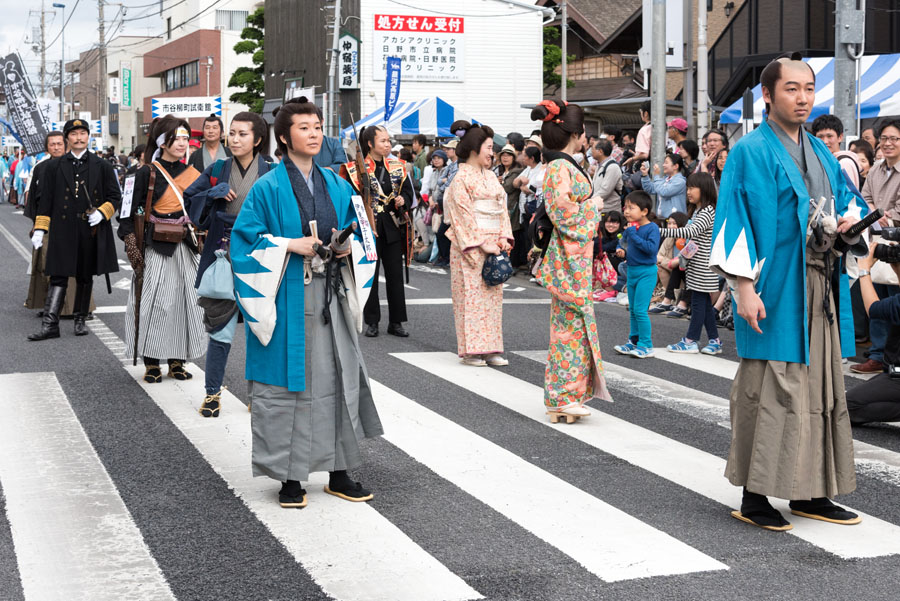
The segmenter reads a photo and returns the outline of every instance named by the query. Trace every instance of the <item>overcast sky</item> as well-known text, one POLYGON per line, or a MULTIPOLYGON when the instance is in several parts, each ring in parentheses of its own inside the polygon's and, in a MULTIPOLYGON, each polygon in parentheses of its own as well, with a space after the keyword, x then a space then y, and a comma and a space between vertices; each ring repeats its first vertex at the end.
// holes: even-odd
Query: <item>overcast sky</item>
MULTIPOLYGON (((32 77, 33 86, 38 87, 37 75, 39 71, 40 53, 32 50, 32 29, 40 27, 41 0, 0 0, 0 55, 4 56, 12 52, 19 51, 32 77)), ((156 8, 159 4, 151 0, 122 0, 118 3, 127 7, 124 18, 133 20, 125 21, 115 0, 108 0, 105 10, 105 18, 107 30, 107 40, 111 39, 111 28, 117 32, 113 35, 155 35, 161 33, 163 26, 156 8)), ((75 59, 80 51, 88 50, 99 42, 98 25, 98 4, 96 0, 78 0, 61 0, 66 6, 67 18, 71 14, 65 34, 66 61, 75 59)), ((54 0, 43 0, 47 11, 57 11, 55 15, 48 12, 46 16, 46 36, 48 45, 59 34, 62 22, 60 9, 51 8, 54 0)), ((61 56, 61 43, 58 38, 47 50, 48 72, 55 73, 61 56)))

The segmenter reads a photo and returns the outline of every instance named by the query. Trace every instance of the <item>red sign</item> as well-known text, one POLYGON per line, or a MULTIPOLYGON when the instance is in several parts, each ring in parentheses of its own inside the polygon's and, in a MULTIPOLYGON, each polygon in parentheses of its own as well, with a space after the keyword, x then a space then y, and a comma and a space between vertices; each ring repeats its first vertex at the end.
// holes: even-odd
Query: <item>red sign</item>
POLYGON ((464 18, 452 17, 441 17, 375 14, 375 30, 386 31, 393 31, 439 33, 464 33, 464 18))

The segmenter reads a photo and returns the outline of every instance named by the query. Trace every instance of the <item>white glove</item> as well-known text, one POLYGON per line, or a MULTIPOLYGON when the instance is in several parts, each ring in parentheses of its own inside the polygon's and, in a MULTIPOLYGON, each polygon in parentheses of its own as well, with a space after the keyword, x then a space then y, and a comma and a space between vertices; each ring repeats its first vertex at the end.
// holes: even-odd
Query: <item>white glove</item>
POLYGON ((102 220, 103 222, 104 217, 103 213, 98 210, 95 210, 88 215, 88 222, 91 227, 98 225, 102 220))
POLYGON ((42 246, 45 233, 43 230, 36 230, 32 236, 31 241, 34 249, 38 249, 42 246))

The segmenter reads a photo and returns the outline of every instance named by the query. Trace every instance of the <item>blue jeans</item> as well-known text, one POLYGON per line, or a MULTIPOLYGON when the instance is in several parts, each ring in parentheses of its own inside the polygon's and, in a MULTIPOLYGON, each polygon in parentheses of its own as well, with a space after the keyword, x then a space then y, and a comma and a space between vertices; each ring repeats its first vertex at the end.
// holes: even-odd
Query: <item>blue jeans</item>
POLYGON ((652 332, 651 323, 648 313, 650 302, 657 280, 657 265, 628 265, 627 293, 629 302, 630 326, 630 340, 638 346, 645 348, 652 348, 652 332))
MULTIPOLYGON (((884 358, 884 350, 891 324, 886 321, 878 319, 870 319, 869 324, 869 335, 871 342, 871 346, 867 354, 868 358, 876 361, 883 362, 884 358)), ((900 287, 890 285, 874 284, 875 291, 878 295, 879 299, 885 299, 893 295, 900 293, 900 287)))
POLYGON ((205 377, 205 386, 207 394, 214 394, 220 390, 223 383, 225 370, 231 346, 230 343, 223 342, 210 338, 209 340, 206 360, 205 377))

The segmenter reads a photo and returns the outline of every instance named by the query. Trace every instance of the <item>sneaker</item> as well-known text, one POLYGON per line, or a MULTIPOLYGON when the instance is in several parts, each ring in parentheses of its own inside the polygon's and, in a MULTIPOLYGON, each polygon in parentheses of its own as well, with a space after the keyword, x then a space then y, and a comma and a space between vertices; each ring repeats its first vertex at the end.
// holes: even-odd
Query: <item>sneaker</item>
POLYGON ((505 366, 509 365, 509 361, 502 356, 502 355, 498 353, 496 354, 491 354, 484 357, 485 363, 490 366, 505 366))
POLYGON ((629 341, 622 345, 615 345, 614 350, 618 353, 624 355, 630 355, 633 350, 637 348, 635 344, 629 341))
POLYGON ((868 359, 867 361, 861 364, 855 364, 850 366, 850 371, 861 374, 875 374, 883 372, 884 365, 882 362, 871 359, 868 359))
POLYGON ((709 341, 709 342, 700 352, 707 355, 717 355, 722 353, 722 344, 720 339, 714 339, 709 341))
POLYGON ((616 304, 617 302, 617 295, 615 292, 613 295, 608 298, 607 298, 602 302, 616 304))
POLYGON ((675 353, 688 353, 693 354, 699 352, 698 342, 694 341, 689 341, 683 337, 680 341, 674 344, 667 345, 667 351, 675 353))
POLYGON ((616 297, 616 302, 621 305, 627 307, 629 304, 627 293, 621 292, 619 292, 616 297))
POLYGON ((680 307, 676 306, 671 310, 666 313, 666 316, 670 318, 680 319, 686 317, 688 313, 687 309, 680 307))
POLYGON ((651 358, 655 356, 654 348, 636 346, 629 354, 634 357, 642 359, 647 358, 651 358))
POLYGON ((603 291, 599 292, 595 292, 592 299, 596 302, 605 302, 608 298, 617 296, 615 291, 603 291))
POLYGON ((673 310, 675 308, 670 304, 659 303, 652 307, 647 312, 651 314, 656 314, 665 313, 673 310))

